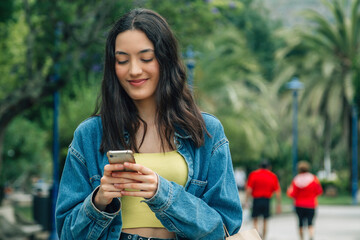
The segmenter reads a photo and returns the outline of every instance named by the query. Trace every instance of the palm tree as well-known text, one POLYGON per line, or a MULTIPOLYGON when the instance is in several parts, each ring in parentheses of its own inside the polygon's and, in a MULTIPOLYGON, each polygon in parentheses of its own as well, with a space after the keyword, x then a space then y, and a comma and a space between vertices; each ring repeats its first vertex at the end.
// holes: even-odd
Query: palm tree
POLYGON ((271 156, 276 156, 279 148, 276 138, 275 132, 278 127, 278 114, 275 113, 277 104, 276 102, 276 94, 271 94, 270 84, 262 78, 260 65, 251 50, 246 47, 246 40, 240 31, 234 27, 228 27, 216 30, 214 34, 205 41, 201 50, 201 55, 197 61, 195 77, 195 85, 194 90, 200 105, 206 111, 216 114, 222 121, 227 135, 231 143, 230 146, 234 162, 238 162, 251 165, 251 161, 258 160, 264 155, 271 156))
POLYGON ((349 1, 334 0, 330 1, 322 1, 329 11, 329 19, 314 10, 306 10, 305 16, 309 22, 305 30, 301 30, 290 36, 297 36, 289 40, 289 45, 278 53, 279 57, 287 62, 282 70, 284 78, 277 80, 282 81, 292 75, 298 75, 305 82, 306 90, 303 95, 302 102, 302 106, 308 115, 314 114, 319 115, 324 119, 323 130, 324 162, 330 162, 331 151, 335 146, 345 142, 347 149, 347 159, 350 160, 351 144, 350 140, 351 138, 350 132, 351 110, 355 94, 353 88, 354 80, 359 81, 359 76, 357 73, 360 67, 358 63, 360 55, 360 23, 359 0, 349 1), (339 123, 343 127, 339 138, 334 137, 334 130, 339 123))

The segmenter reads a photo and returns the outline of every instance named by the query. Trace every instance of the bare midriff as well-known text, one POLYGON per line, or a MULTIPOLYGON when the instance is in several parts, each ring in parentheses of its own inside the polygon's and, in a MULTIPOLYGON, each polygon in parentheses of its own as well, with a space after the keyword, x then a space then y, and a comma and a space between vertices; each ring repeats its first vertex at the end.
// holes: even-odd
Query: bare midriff
POLYGON ((123 232, 131 234, 136 234, 144 237, 151 238, 149 237, 158 238, 175 238, 175 234, 172 232, 170 232, 164 228, 128 228, 126 229, 122 229, 122 233, 123 232))

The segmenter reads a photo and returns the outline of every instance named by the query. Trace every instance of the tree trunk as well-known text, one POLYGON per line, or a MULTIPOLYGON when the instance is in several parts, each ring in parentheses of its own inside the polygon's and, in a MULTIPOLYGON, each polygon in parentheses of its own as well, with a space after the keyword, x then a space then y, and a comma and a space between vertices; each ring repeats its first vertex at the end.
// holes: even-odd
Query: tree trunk
POLYGON ((325 117, 325 123, 324 130, 325 134, 324 145, 324 163, 325 177, 327 178, 330 176, 331 172, 331 151, 332 133, 332 125, 330 117, 326 112, 325 117))
MULTIPOLYGON (((2 125, 0 128, 0 174, 1 174, 3 159, 3 154, 4 156, 3 149, 3 142, 5 133, 5 129, 2 125)), ((0 186, 2 182, 1 176, 0 179, 0 186)))
POLYGON ((347 143, 347 154, 346 159, 348 163, 350 173, 349 176, 349 180, 348 189, 351 194, 352 186, 353 170, 352 157, 352 153, 353 147, 352 143, 353 139, 352 131, 352 122, 353 120, 352 115, 351 106, 349 106, 349 113, 346 113, 346 126, 343 127, 346 129, 347 134, 346 138, 348 142, 347 143))
POLYGON ((3 143, 5 132, 5 127, 4 129, 2 125, 0 128, 0 206, 2 205, 2 201, 4 197, 5 193, 4 192, 4 183, 2 171, 3 155, 4 155, 3 150, 3 143))

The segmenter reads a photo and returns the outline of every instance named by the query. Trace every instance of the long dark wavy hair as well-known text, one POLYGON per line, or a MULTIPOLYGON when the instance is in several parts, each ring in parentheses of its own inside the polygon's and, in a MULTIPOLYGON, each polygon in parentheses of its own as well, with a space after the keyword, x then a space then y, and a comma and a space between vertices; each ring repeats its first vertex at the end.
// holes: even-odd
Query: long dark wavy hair
POLYGON ((157 107, 156 120, 158 132, 161 140, 161 149, 165 152, 165 145, 173 149, 175 144, 172 139, 177 127, 190 136, 196 148, 204 144, 204 135, 207 131, 200 111, 196 105, 190 90, 186 82, 186 73, 184 65, 180 58, 178 44, 176 39, 165 19, 155 12, 147 9, 134 9, 123 16, 114 24, 108 35, 106 44, 105 55, 105 62, 101 93, 99 96, 95 110, 93 115, 100 115, 102 120, 103 133, 100 151, 103 153, 109 150, 124 149, 131 149, 137 152, 143 142, 147 129, 147 125, 144 120, 140 118, 138 111, 132 100, 121 86, 115 72, 115 41, 118 34, 128 30, 140 30, 145 33, 149 40, 153 43, 155 50, 155 56, 159 62, 160 70, 159 81, 156 92, 156 101, 157 107), (136 143, 135 135, 141 123, 144 123, 144 134, 139 147, 136 143), (124 130, 128 131, 129 137, 127 142, 125 138, 124 130))

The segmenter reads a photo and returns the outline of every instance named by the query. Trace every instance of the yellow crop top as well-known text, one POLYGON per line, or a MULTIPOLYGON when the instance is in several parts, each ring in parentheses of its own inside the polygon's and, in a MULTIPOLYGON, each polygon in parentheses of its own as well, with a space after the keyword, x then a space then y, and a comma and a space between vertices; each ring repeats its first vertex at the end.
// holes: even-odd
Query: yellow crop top
MULTIPOLYGON (((160 153, 135 153, 134 156, 137 163, 151 169, 164 178, 179 184, 180 185, 185 186, 187 180, 188 172, 187 164, 184 158, 176 151, 170 151, 172 152, 160 153)), ((121 196, 123 228, 134 228, 147 227, 162 228, 164 227, 145 202, 140 202, 144 198, 128 196, 121 196)))

